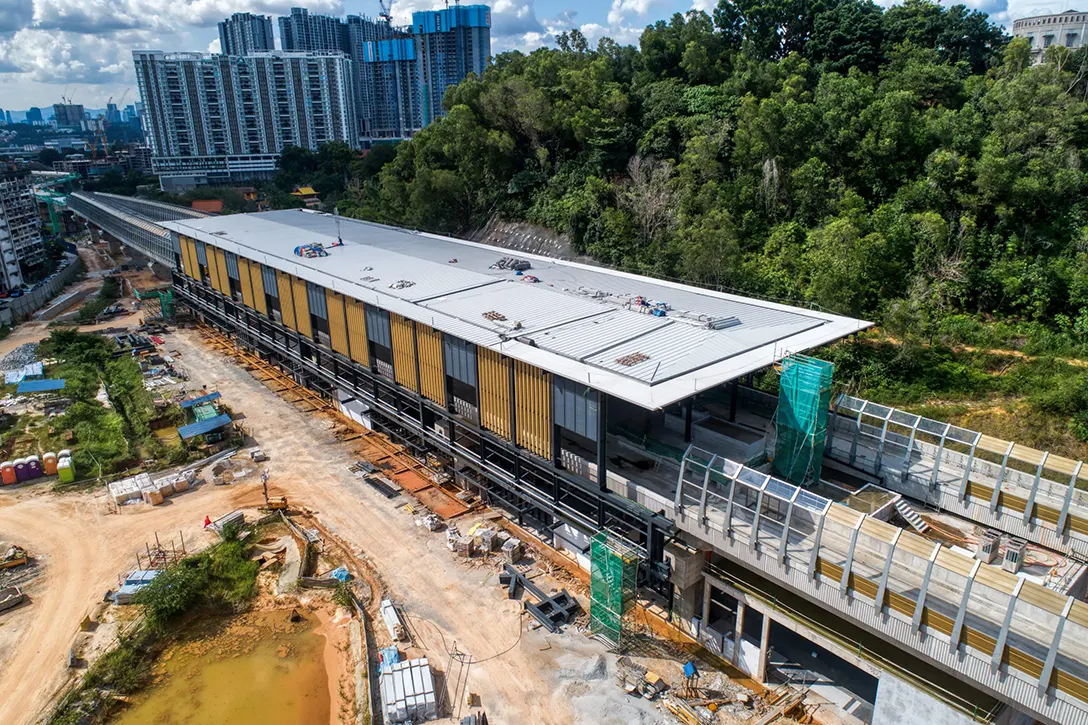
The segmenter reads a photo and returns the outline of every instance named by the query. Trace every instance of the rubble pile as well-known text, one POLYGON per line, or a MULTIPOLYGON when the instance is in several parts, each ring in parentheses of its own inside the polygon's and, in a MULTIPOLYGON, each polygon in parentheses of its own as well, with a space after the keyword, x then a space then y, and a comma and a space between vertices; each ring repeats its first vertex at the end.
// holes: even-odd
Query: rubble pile
POLYGON ((0 371, 8 371, 17 370, 37 361, 38 359, 38 343, 26 343, 16 348, 6 355, 0 361, 0 371))

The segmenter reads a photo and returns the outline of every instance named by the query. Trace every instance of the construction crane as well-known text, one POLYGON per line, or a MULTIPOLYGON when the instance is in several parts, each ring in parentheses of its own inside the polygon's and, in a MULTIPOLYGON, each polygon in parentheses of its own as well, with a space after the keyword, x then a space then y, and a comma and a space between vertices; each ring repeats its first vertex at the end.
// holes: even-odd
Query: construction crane
POLYGON ((381 11, 378 17, 385 20, 387 24, 391 25, 392 21, 391 10, 392 10, 393 0, 379 0, 379 4, 381 11))

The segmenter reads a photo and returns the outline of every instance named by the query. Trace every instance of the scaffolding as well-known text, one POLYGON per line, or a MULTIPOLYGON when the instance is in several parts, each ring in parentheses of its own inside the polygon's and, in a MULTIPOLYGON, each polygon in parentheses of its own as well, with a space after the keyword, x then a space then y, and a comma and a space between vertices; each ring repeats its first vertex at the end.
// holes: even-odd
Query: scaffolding
POLYGON ((801 355, 791 355, 783 360, 780 381, 779 402, 775 417, 775 443, 774 468, 776 473, 790 482, 800 485, 818 481, 823 460, 831 393, 831 383, 834 367, 832 363, 801 355))
POLYGON ((635 601, 639 557, 632 547, 602 531, 595 535, 591 542, 591 591, 590 628, 591 634, 606 641, 615 647, 620 647, 623 637, 623 617, 635 601))

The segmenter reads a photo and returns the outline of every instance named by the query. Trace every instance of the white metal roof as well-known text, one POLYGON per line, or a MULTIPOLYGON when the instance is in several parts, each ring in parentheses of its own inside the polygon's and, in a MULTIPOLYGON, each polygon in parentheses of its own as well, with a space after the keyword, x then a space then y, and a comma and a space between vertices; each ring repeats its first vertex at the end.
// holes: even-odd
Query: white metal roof
POLYGON ((347 219, 337 218, 305 209, 161 222, 162 226, 330 288, 616 396, 654 410, 776 362, 789 353, 802 352, 866 328, 873 323, 472 242, 347 219), (506 256, 528 261, 533 267, 522 276, 491 266, 506 256), (314 242, 324 243, 329 256, 309 259, 293 254, 294 247, 314 242), (668 306, 664 316, 654 316, 651 311, 658 301, 668 306), (716 319, 723 329, 712 329, 707 323, 716 319), (636 305, 639 295, 652 305, 636 305), (330 248, 340 236, 345 245, 330 248), (525 274, 540 279, 537 283, 526 281, 525 274))

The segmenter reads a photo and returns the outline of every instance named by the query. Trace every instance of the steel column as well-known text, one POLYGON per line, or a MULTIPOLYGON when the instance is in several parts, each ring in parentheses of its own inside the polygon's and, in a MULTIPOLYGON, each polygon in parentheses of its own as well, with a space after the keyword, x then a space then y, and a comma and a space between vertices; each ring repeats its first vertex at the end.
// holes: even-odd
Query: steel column
POLYGON ((1004 656, 1005 647, 1015 608, 1021 590, 1024 585, 1026 580, 1019 577, 1010 596, 1002 626, 997 637, 991 661, 991 672, 996 674, 1000 668, 1001 663, 1004 656))
POLYGON ((916 600, 915 609, 912 619, 912 629, 915 633, 919 632, 922 614, 925 607, 925 603, 928 589, 936 559, 942 547, 941 543, 936 543, 928 559, 925 574, 916 600))
POLYGON ((990 512, 995 513, 1001 492, 1001 488, 1007 469, 1007 464, 1013 448, 1015 444, 1010 442, 1004 455, 998 477, 994 487, 990 502, 990 512))

